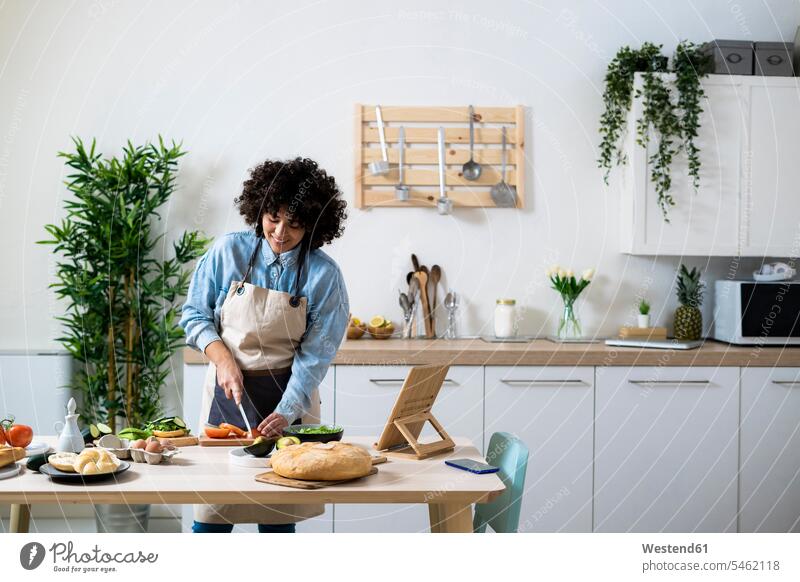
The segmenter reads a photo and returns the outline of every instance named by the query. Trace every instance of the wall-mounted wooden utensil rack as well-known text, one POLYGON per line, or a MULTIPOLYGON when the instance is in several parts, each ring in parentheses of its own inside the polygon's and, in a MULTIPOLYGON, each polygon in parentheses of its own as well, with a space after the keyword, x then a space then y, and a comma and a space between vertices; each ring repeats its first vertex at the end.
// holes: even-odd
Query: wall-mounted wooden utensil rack
POLYGON ((437 131, 440 126, 445 128, 446 193, 456 207, 495 207, 490 194, 491 187, 501 180, 501 128, 505 126, 507 134, 506 182, 517 189, 517 208, 525 208, 525 132, 524 107, 474 107, 474 158, 483 168, 480 179, 468 182, 462 175, 462 166, 469 158, 469 119, 468 106, 446 107, 381 106, 391 171, 384 175, 371 175, 367 168, 370 162, 382 159, 374 105, 355 104, 355 204, 356 208, 422 206, 435 208, 439 192, 437 141, 437 131), (400 125, 405 128, 405 182, 411 193, 407 201, 396 200, 394 188, 398 182, 398 138, 400 125))

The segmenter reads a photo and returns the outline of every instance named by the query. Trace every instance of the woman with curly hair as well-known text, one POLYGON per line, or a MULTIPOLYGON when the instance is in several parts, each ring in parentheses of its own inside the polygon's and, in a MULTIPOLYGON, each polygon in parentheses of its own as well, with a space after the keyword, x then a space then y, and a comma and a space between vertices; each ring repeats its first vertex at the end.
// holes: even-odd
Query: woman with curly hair
MULTIPOLYGON (((180 320, 189 345, 203 352, 211 362, 204 387, 200 426, 229 424, 252 429, 253 436, 280 437, 284 428, 305 416, 307 421, 318 421, 319 403, 318 388, 344 336, 349 316, 349 302, 341 270, 321 248, 342 235, 346 204, 334 179, 312 160, 299 158, 287 162, 268 160, 252 169, 235 204, 250 229, 222 236, 197 264, 180 320)), ((194 532, 231 532, 235 523, 259 523, 259 531, 293 532, 295 522, 322 513, 322 506, 264 505, 196 505, 194 532)))

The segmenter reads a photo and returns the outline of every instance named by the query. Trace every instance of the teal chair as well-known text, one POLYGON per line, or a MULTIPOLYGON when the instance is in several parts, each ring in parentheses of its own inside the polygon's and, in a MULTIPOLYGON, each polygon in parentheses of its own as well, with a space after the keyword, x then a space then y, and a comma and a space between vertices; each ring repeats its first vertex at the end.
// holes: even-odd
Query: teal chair
POLYGON ((474 533, 484 533, 488 524, 497 533, 514 533, 518 530, 529 451, 526 445, 518 438, 508 433, 498 432, 492 435, 487 451, 486 462, 499 468, 498 474, 507 489, 491 502, 483 504, 476 504, 473 525, 474 533))

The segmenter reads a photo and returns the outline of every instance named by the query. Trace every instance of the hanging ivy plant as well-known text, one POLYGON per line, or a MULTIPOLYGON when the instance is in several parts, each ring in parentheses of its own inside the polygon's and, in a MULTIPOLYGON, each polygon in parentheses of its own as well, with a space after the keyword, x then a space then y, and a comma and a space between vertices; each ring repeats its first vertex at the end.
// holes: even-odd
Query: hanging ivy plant
POLYGON ((687 153, 689 173, 694 189, 699 188, 700 152, 695 143, 702 109, 700 103, 704 93, 699 80, 710 72, 712 61, 690 42, 683 42, 678 45, 671 70, 667 58, 661 52, 661 46, 645 42, 640 49, 621 48, 608 67, 605 79, 604 101, 605 109, 600 122, 601 137, 599 165, 604 171, 604 179, 607 184, 610 171, 614 166, 626 163, 626 157, 622 147, 622 138, 627 130, 627 119, 634 97, 642 99, 642 115, 636 122, 636 142, 646 149, 652 138, 656 140, 656 149, 649 157, 650 179, 654 186, 665 221, 669 222, 668 211, 675 203, 669 192, 672 184, 671 168, 675 155, 683 150, 687 153), (671 86, 660 73, 674 72, 677 98, 673 98, 671 86), (633 88, 635 73, 644 73, 642 87, 635 92, 633 88))
POLYGON ((713 58, 709 55, 702 53, 699 47, 688 41, 684 41, 678 45, 673 61, 673 70, 676 76, 675 84, 678 94, 677 106, 681 113, 681 133, 683 140, 683 147, 686 153, 688 162, 688 170, 694 189, 697 190, 700 182, 699 173, 700 168, 699 151, 695 143, 695 139, 698 135, 699 121, 702 111, 701 100, 706 96, 699 81, 701 77, 707 76, 713 68, 713 58))

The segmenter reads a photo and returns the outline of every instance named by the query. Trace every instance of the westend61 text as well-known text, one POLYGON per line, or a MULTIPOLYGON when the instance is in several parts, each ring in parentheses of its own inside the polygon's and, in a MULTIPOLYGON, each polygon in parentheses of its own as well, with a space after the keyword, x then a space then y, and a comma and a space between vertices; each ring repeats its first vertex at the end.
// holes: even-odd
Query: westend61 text
POLYGON ((707 544, 669 545, 642 544, 643 553, 648 554, 652 553, 691 554, 708 553, 708 549, 707 544))

